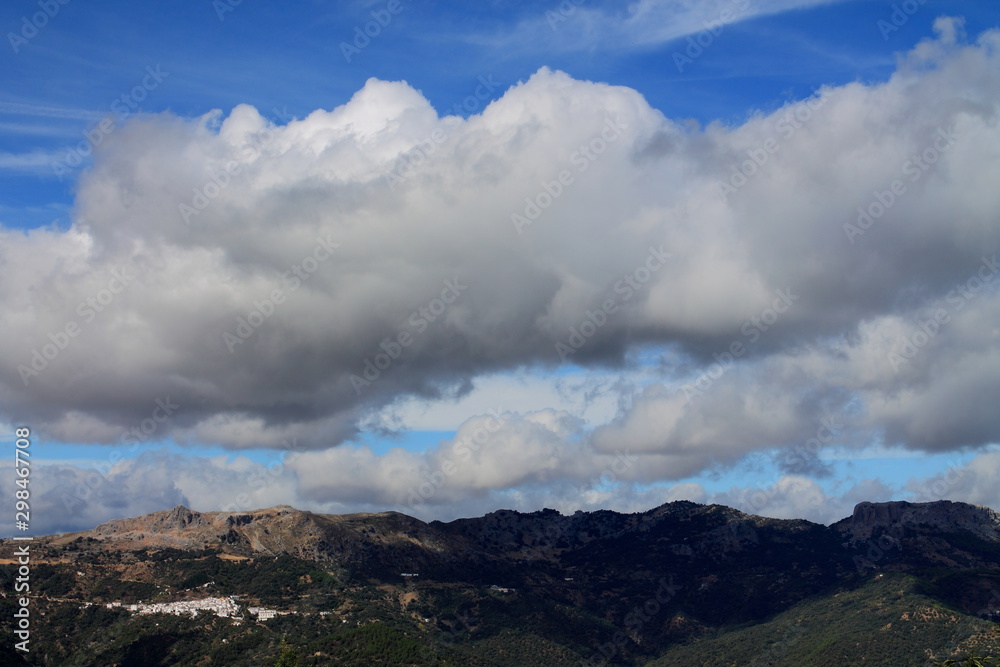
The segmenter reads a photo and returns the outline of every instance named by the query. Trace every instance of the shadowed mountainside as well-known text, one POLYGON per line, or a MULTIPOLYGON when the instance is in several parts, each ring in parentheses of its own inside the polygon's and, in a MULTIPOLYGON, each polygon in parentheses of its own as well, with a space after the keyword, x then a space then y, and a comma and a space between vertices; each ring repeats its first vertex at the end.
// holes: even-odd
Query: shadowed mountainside
MULTIPOLYGON (((551 663, 642 664, 660 656, 683 655, 684 664, 731 664, 714 660, 744 659, 749 646, 769 636, 768 652, 780 645, 809 664, 840 664, 847 653, 861 661, 881 655, 879 646, 912 646, 914 653, 896 664, 926 664, 927 656, 948 656, 966 647, 993 646, 988 623, 1000 605, 1000 517, 990 509, 956 502, 859 504, 852 515, 830 526, 749 515, 728 507, 677 501, 640 513, 580 512, 565 516, 553 510, 524 513, 503 509, 481 517, 429 523, 395 512, 327 516, 284 506, 246 512, 197 512, 181 506, 140 517, 113 520, 86 531, 36 538, 32 545, 40 606, 83 600, 101 603, 188 599, 209 595, 238 595, 243 605, 264 604, 300 614, 296 625, 276 619, 305 645, 374 622, 403 634, 390 642, 414 642, 435 657, 425 664, 514 664, 485 657, 497 649, 509 656, 551 655, 551 663), (847 616, 841 633, 829 636, 835 623, 805 627, 795 620, 799 607, 836 619, 840 595, 860 612, 876 608, 896 619, 862 643, 850 639, 866 632, 864 617, 847 616), (844 646, 839 662, 823 662, 813 645, 844 646), (729 641, 748 626, 762 629, 740 641, 729 641), (796 627, 795 642, 780 637, 796 627), (340 624, 317 621, 332 615, 340 624)), ((214 631, 191 643, 190 653, 232 650, 214 631)), ((181 664, 182 639, 163 640, 174 649, 173 664, 181 664)), ((15 545, 9 539, 0 545, 0 559, 11 559, 15 545)), ((114 621, 132 629, 148 617, 134 616, 114 621)), ((12 561, 6 560, 4 577, 13 576, 12 561)), ((246 634, 250 627, 233 625, 232 632, 246 634)), ((258 658, 275 647, 258 646, 258 658)), ((84 616, 67 623, 85 626, 84 616)), ((118 655, 108 646, 104 658, 118 655)))

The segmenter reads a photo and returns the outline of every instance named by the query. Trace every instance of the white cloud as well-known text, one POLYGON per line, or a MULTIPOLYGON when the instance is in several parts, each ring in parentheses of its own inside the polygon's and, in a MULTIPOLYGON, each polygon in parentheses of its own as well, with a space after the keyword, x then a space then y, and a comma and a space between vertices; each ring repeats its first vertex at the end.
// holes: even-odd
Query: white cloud
MULTIPOLYGON (((886 83, 824 88, 817 96, 734 126, 695 128, 667 119, 632 89, 582 81, 544 68, 471 118, 440 117, 421 94, 405 83, 371 80, 342 107, 273 127, 248 105, 190 120, 166 114, 135 119, 108 136, 81 179, 71 230, 1 231, 0 325, 7 335, 0 382, 1 417, 29 422, 41 434, 69 441, 177 440, 242 448, 272 448, 288 440, 307 450, 289 462, 314 503, 400 503, 450 456, 459 456, 454 442, 422 454, 335 448, 367 425, 475 423, 487 406, 511 411, 512 419, 433 496, 470 502, 545 498, 547 485, 574 487, 600 476, 624 449, 642 460, 617 476, 626 482, 672 482, 759 449, 794 445, 814 436, 824 416, 840 420, 843 445, 885 442, 925 450, 976 448, 997 440, 1000 422, 989 399, 997 394, 999 297, 991 274, 970 297, 961 291, 1000 246, 1000 194, 994 186, 1000 131, 1000 33, 993 30, 966 44, 956 22, 938 21, 940 37, 901 57, 897 73, 886 83), (518 389, 497 374, 560 366, 559 344, 571 344, 570 361, 613 377, 635 373, 635 354, 662 349, 661 376, 641 389, 595 387, 597 410, 571 391, 558 401, 534 384, 510 407, 501 400, 518 389), (900 367, 890 355, 939 308, 949 319, 900 367), (480 377, 497 391, 494 402, 471 392, 480 377), (859 207, 873 218, 856 235, 844 225, 859 225, 859 207), (156 400, 177 405, 166 415, 156 400), (516 215, 533 219, 518 230, 516 215)), ((812 507, 815 488, 790 482, 781 492, 812 507)), ((585 498, 609 493, 596 484, 585 498)))
POLYGON ((0 152, 0 170, 4 170, 29 173, 49 176, 53 175, 53 164, 61 157, 62 153, 58 151, 48 151, 36 150, 26 153, 18 153, 0 152))
POLYGON ((911 479, 907 485, 907 490, 920 500, 945 498, 996 508, 1000 507, 1000 491, 996 482, 1000 473, 1000 451, 988 451, 975 457, 965 465, 955 464, 945 471, 926 479, 911 479))
POLYGON ((537 15, 521 22, 511 32, 487 37, 478 34, 474 39, 494 46, 528 50, 539 49, 543 43, 547 51, 585 51, 597 48, 604 50, 636 50, 654 47, 691 35, 702 34, 701 47, 708 46, 728 29, 741 22, 770 15, 833 3, 840 0, 636 0, 623 7, 620 3, 593 4, 568 0, 552 3, 537 15))
MULTIPOLYGON (((139 457, 86 469, 65 465, 42 465, 33 472, 33 529, 40 534, 86 529, 110 519, 134 516, 182 503, 199 511, 240 511, 285 504, 326 514, 396 510, 427 520, 478 516, 501 507, 527 512, 551 507, 565 514, 606 509, 622 512, 644 511, 664 503, 678 500, 727 505, 751 514, 787 519, 801 518, 826 525, 851 515, 857 502, 907 499, 918 503, 946 499, 998 508, 1000 501, 995 482, 1000 469, 1000 452, 986 452, 937 476, 911 479, 902 490, 875 478, 857 479, 839 495, 825 490, 813 480, 799 475, 780 475, 767 485, 734 488, 710 494, 701 484, 691 482, 637 486, 615 480, 611 467, 599 472, 603 477, 578 482, 566 468, 555 469, 545 484, 538 484, 529 471, 492 482, 489 490, 471 485, 484 470, 477 461, 464 471, 465 481, 453 478, 413 506, 406 499, 427 479, 415 476, 413 468, 430 459, 398 450, 379 458, 369 452, 341 447, 322 453, 309 453, 283 463, 280 456, 261 464, 247 459, 147 452, 139 457)), ((0 477, 0 492, 13 493, 13 473, 0 477)), ((516 469, 518 464, 506 462, 500 475, 516 469)), ((0 467, 10 473, 10 464, 0 467)))

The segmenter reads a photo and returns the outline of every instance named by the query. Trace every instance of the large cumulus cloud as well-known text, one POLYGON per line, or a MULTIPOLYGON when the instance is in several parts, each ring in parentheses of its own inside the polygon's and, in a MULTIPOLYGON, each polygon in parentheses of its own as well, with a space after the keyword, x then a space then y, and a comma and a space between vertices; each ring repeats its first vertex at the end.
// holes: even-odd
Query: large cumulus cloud
POLYGON ((638 350, 659 349, 664 359, 660 380, 624 402, 618 418, 593 430, 556 411, 514 415, 497 442, 518 455, 491 461, 489 452, 462 469, 459 487, 474 496, 490 489, 587 479, 613 463, 616 450, 644 458, 625 474, 635 481, 678 479, 756 449, 803 442, 834 415, 840 436, 934 450, 973 447, 996 441, 1000 423, 988 397, 997 395, 998 307, 993 257, 1000 239, 1000 191, 995 187, 1000 146, 1000 32, 990 31, 969 42, 954 19, 937 20, 938 36, 900 56, 897 71, 887 82, 822 88, 812 98, 754 114, 743 125, 698 127, 666 118, 632 89, 583 81, 544 68, 472 118, 441 117, 410 84, 370 80, 347 104, 277 125, 248 105, 190 120, 165 114, 136 119, 107 138, 80 183, 70 230, 2 231, 0 318, 8 343, 0 351, 3 416, 63 440, 113 442, 129 430, 233 447, 274 447, 287 440, 311 450, 298 468, 306 497, 330 499, 311 471, 353 469, 362 482, 340 486, 356 502, 400 501, 437 463, 327 449, 351 437, 373 413, 408 396, 434 399, 460 396, 483 375, 528 366, 555 368, 563 362, 625 370, 638 350), (170 399, 177 407, 167 419, 155 401, 170 399), (393 493, 380 493, 380 480, 396 479, 393 493))

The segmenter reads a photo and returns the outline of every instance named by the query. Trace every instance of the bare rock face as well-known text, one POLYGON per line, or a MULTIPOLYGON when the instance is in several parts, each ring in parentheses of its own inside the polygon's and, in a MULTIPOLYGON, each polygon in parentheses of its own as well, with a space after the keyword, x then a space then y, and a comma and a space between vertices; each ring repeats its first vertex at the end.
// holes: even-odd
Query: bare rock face
POLYGON ((864 502, 857 504, 851 517, 840 522, 834 526, 856 538, 868 539, 877 528, 887 529, 899 526, 916 529, 925 528, 936 531, 949 531, 963 530, 971 532, 980 538, 992 542, 1000 542, 1000 516, 990 508, 951 501, 940 501, 924 503, 911 503, 904 500, 878 503, 864 502))
MULTIPOLYGON (((87 549, 106 552, 168 549, 211 550, 246 558, 288 556, 333 564, 361 575, 379 577, 414 571, 450 580, 455 577, 504 577, 529 563, 545 575, 564 569, 632 580, 636 573, 656 571, 690 572, 743 567, 759 576, 759 567, 811 577, 817 585, 828 585, 839 572, 936 567, 963 569, 992 567, 1000 561, 1000 516, 989 508, 949 501, 914 503, 901 501, 857 504, 852 515, 828 527, 801 520, 780 520, 745 514, 732 508, 675 501, 641 513, 623 514, 605 510, 564 515, 552 509, 526 513, 503 509, 481 517, 429 523, 395 512, 327 516, 284 506, 245 511, 199 512, 181 506, 139 517, 109 521, 92 530, 44 538, 56 546, 84 541, 87 549)), ((11 547, 0 540, 0 556, 11 547)))
POLYGON ((206 525, 210 522, 201 513, 195 512, 182 505, 179 505, 166 512, 156 520, 151 522, 150 529, 156 532, 179 530, 183 530, 189 527, 194 526, 206 525))
POLYGON ((99 535, 116 535, 122 533, 134 533, 139 531, 149 533, 167 533, 186 530, 193 527, 206 525, 211 522, 205 515, 193 511, 182 505, 178 505, 172 509, 153 513, 145 516, 125 519, 116 519, 97 526, 93 531, 99 535))

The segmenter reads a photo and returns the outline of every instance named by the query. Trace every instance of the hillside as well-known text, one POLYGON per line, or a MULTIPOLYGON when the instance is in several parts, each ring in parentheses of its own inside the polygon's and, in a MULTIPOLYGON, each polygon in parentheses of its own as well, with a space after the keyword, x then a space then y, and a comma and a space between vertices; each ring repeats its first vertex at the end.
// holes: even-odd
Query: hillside
MULTIPOLYGON (((144 664, 274 664, 283 638, 301 654, 301 664, 505 664, 740 665, 929 664, 956 656, 1000 650, 994 627, 1000 605, 1000 517, 990 509, 959 503, 861 503, 849 517, 831 526, 748 515, 728 507, 680 501, 631 515, 602 511, 564 516, 550 509, 527 514, 503 509, 483 517, 427 523, 399 513, 321 515, 284 506, 250 512, 196 512, 182 506, 144 516, 111 521, 87 531, 37 538, 32 542, 33 650, 27 664, 144 664), (193 617, 159 612, 234 597, 232 618, 205 611, 193 617)), ((3 591, 12 591, 14 543, 0 542, 3 591)), ((10 638, 13 598, 0 599, 1 630, 10 638)))

